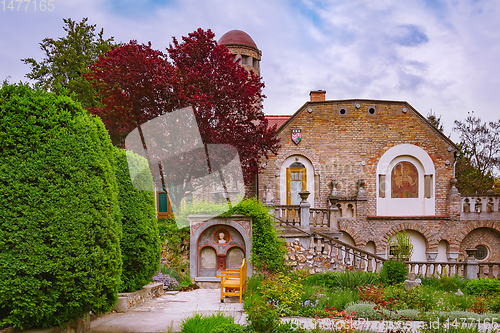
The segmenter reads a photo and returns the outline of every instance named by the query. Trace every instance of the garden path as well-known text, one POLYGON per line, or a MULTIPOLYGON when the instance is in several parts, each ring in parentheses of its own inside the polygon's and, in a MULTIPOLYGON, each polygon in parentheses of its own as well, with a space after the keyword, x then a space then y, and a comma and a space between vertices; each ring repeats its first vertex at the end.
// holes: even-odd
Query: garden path
POLYGON ((236 323, 242 324, 246 323, 246 315, 243 309, 243 304, 239 302, 238 297, 225 298, 225 303, 220 303, 220 289, 198 289, 189 292, 167 293, 155 299, 146 302, 140 306, 132 309, 125 313, 111 313, 103 315, 91 322, 91 333, 130 332, 130 333, 161 332, 180 332, 181 323, 184 318, 190 317, 197 313, 204 314, 211 314, 221 311, 234 317, 236 323))

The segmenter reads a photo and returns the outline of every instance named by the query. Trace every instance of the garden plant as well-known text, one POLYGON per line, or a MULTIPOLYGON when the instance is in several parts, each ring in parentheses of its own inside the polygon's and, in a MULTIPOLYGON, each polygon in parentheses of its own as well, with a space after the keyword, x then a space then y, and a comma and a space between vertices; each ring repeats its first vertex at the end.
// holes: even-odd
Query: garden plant
POLYGON ((23 84, 15 85, 4 84, 0 90, 0 194, 0 285, 0 328, 11 326, 16 328, 45 327, 56 326, 92 312, 99 313, 111 310, 117 298, 122 267, 120 241, 122 233, 120 212, 117 194, 118 189, 113 158, 113 146, 104 125, 97 117, 89 115, 80 105, 62 94, 49 93, 23 84))

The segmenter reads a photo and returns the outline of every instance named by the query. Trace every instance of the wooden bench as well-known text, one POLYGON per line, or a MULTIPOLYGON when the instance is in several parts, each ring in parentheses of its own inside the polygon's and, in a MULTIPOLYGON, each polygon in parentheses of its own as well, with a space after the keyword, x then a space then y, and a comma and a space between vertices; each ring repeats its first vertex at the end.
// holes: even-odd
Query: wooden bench
POLYGON ((242 296, 246 288, 247 266, 246 258, 245 260, 244 258, 242 264, 239 269, 228 269, 221 272, 221 275, 217 275, 221 280, 221 302, 224 302, 224 296, 239 296, 239 302, 242 303, 242 296))

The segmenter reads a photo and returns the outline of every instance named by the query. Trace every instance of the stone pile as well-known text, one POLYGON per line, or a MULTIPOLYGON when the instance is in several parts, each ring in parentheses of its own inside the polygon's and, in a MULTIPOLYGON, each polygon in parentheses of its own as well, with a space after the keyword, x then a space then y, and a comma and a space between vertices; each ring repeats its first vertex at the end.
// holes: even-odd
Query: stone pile
POLYGON ((312 237, 310 241, 310 245, 307 250, 297 237, 293 242, 286 242, 287 252, 285 260, 285 264, 291 267, 294 271, 307 269, 310 274, 320 273, 329 271, 333 272, 346 270, 348 267, 336 261, 336 257, 335 252, 330 245, 319 240, 315 241, 312 237))

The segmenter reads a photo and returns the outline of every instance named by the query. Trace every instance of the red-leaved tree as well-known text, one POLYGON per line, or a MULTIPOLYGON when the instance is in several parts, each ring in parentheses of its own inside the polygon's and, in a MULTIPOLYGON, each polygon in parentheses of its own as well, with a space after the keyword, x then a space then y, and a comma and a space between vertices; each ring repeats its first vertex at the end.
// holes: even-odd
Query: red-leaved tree
MULTIPOLYGON (((270 129, 262 111, 262 90, 264 85, 259 76, 252 72, 247 71, 235 61, 235 57, 222 45, 218 45, 212 32, 199 29, 185 37, 180 42, 174 38, 168 49, 168 56, 160 51, 153 50, 150 45, 141 45, 134 41, 109 51, 90 67, 91 72, 85 77, 101 90, 103 107, 89 110, 102 118, 115 144, 122 145, 125 136, 136 127, 163 114, 188 106, 193 107, 203 144, 230 144, 237 149, 242 167, 245 183, 251 182, 255 173, 259 171, 260 160, 270 152, 276 153, 280 145, 275 135, 275 127, 270 129)), ((174 197, 183 198, 184 189, 182 185, 174 197)), ((183 165, 182 168, 189 179, 189 170, 183 165)))

